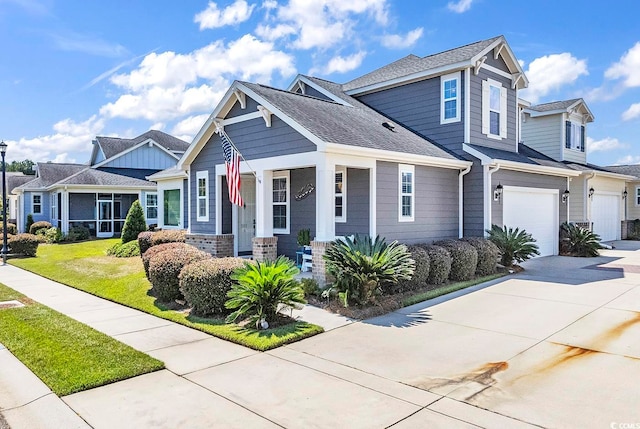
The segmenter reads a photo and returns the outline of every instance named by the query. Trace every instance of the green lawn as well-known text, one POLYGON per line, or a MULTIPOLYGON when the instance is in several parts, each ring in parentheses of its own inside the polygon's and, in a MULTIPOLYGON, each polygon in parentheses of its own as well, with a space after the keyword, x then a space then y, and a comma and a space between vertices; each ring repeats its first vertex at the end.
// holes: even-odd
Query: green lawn
POLYGON ((69 244, 39 245, 36 258, 10 259, 11 264, 59 282, 101 297, 202 331, 221 338, 258 350, 264 351, 320 333, 324 330, 319 326, 300 321, 280 328, 259 331, 243 328, 234 324, 225 324, 223 320, 207 319, 190 317, 183 313, 169 309, 158 303, 148 292, 151 286, 145 276, 140 257, 124 258, 117 258, 105 255, 106 250, 120 239, 108 239, 69 244))
POLYGON ((19 300, 25 307, 0 309, 0 341, 21 361, 58 395, 62 396, 164 368, 163 363, 81 323, 43 305, 35 302, 0 283, 0 301, 19 300))
POLYGON ((405 307, 441 296, 450 293, 463 289, 498 278, 503 277, 505 273, 497 273, 466 281, 458 282, 442 286, 435 289, 413 295, 404 299, 401 306, 405 307))

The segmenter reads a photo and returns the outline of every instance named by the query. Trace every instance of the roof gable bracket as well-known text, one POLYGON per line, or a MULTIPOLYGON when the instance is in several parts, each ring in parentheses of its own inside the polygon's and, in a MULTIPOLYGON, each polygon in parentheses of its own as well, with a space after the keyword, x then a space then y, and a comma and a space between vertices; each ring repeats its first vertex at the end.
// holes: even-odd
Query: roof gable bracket
POLYGON ((497 60, 501 52, 505 45, 505 43, 501 43, 495 47, 494 50, 494 59, 496 59, 497 60))
POLYGON ((524 77, 523 73, 513 73, 512 76, 511 80, 512 80, 511 88, 514 89, 515 89, 519 81, 524 77))
POLYGON ((487 56, 483 56, 475 62, 474 67, 474 75, 476 75, 477 76, 480 70, 487 58, 487 56))
POLYGON ((261 105, 258 105, 258 109, 261 113, 265 121, 266 127, 271 127, 271 119, 272 113, 268 109, 261 105))
POLYGON ((240 104, 242 110, 246 108, 246 97, 244 93, 237 89, 236 88, 233 92, 233 93, 240 104))

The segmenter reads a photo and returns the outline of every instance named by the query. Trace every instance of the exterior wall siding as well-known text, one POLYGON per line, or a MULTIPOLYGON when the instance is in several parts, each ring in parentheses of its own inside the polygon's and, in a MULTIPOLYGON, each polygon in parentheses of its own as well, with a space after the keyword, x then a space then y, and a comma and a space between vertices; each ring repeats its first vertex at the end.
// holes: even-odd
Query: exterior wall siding
POLYGON ((332 101, 331 99, 314 88, 310 86, 307 85, 305 88, 305 94, 314 97, 319 98, 325 100, 332 101))
POLYGON ((627 208, 626 218, 630 220, 640 219, 640 204, 638 204, 637 192, 640 187, 640 182, 632 182, 627 184, 628 196, 626 200, 626 210, 627 208))
POLYGON ((525 115, 527 119, 522 122, 521 127, 522 139, 524 144, 558 161, 562 160, 563 137, 562 136, 563 124, 561 118, 562 115, 554 115, 538 117, 529 117, 525 115))
POLYGON ((474 162, 471 171, 463 177, 463 202, 464 206, 463 221, 463 235, 466 237, 480 237, 484 236, 484 202, 483 167, 478 159, 467 155, 467 159, 474 162))
POLYGON ((239 102, 237 100, 231 109, 225 117, 230 118, 256 112, 257 110, 258 103, 249 97, 245 96, 246 104, 245 109, 242 109, 239 102))
MULTIPOLYGON (((575 149, 570 149, 566 148, 566 140, 565 121, 567 120, 567 116, 570 121, 577 123, 582 123, 582 115, 574 113, 570 115, 563 114, 560 126, 561 132, 561 136, 562 142, 561 147, 563 151, 563 160, 572 162, 581 163, 586 163, 586 151, 587 150, 583 151, 575 149)), ((585 140, 588 135, 588 124, 584 124, 585 128, 585 140)), ((584 143, 586 149, 586 141, 584 143)))
POLYGON ((121 168, 140 169, 157 170, 157 171, 172 167, 177 164, 177 159, 171 156, 162 150, 156 147, 149 147, 149 145, 144 145, 144 146, 120 156, 105 164, 104 167, 121 168))
POLYGON ((570 193, 569 202, 569 220, 573 222, 581 222, 587 220, 587 216, 585 202, 586 196, 585 189, 585 178, 581 176, 572 178, 569 189, 570 193))
POLYGON ((50 199, 49 192, 44 191, 42 192, 24 192, 24 220, 25 224, 28 214, 32 214, 34 222, 42 221, 46 221, 51 222, 50 215, 50 199), (39 194, 43 197, 41 199, 42 207, 40 215, 33 212, 33 200, 32 198, 33 194, 39 194))
POLYGON ((369 170, 347 168, 347 174, 346 213, 347 217, 346 222, 336 222, 335 229, 337 236, 345 236, 355 234, 369 234, 370 215, 370 199, 369 176, 369 170))
POLYGON ((415 166, 415 203, 414 212, 415 220, 411 222, 398 222, 398 200, 399 196, 398 181, 398 164, 389 162, 377 161, 377 233, 389 240, 398 240, 405 243, 427 243, 442 239, 458 237, 458 171, 431 167, 415 166))
POLYGON ((306 228, 310 229, 310 237, 314 239, 316 227, 315 213, 316 207, 316 196, 315 192, 303 199, 298 201, 293 197, 299 189, 310 183, 315 183, 316 179, 316 175, 315 168, 298 169, 290 170, 290 229, 289 227, 290 234, 275 234, 278 238, 277 247, 278 255, 285 255, 295 261, 296 256, 298 231, 306 228))
POLYGON ((98 167, 97 170, 120 175, 139 179, 144 180, 149 176, 161 170, 158 169, 145 169, 129 168, 107 167, 98 167))

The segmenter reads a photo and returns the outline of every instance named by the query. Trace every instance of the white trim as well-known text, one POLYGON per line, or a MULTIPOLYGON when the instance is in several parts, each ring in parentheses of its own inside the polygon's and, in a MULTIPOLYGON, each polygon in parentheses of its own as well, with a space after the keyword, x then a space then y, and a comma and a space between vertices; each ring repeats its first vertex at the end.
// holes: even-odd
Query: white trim
MULTIPOLYGON (((314 82, 303 75, 299 74, 289 86, 287 90, 289 91, 293 91, 297 83, 302 83, 303 85, 307 85, 336 102, 343 105, 347 106, 352 107, 352 105, 336 95, 322 87, 318 85, 314 82)), ((306 94, 306 91, 303 91, 303 94, 306 94)), ((304 88, 304 86, 301 87, 304 88)))
POLYGON ((481 67, 489 71, 498 75, 509 79, 513 81, 514 79, 513 75, 497 68, 486 63, 481 67))
POLYGON ((145 192, 144 207, 144 212, 145 218, 148 225, 150 220, 154 220, 157 222, 151 222, 154 223, 158 223, 159 206, 159 202, 158 191, 154 192, 148 191, 149 192, 145 192), (154 195, 155 195, 156 201, 156 206, 155 204, 156 212, 156 217, 152 218, 148 217, 148 208, 150 207, 154 207, 153 205, 151 206, 148 205, 148 197, 154 195))
POLYGON ((460 78, 461 74, 458 70, 457 72, 440 76, 440 124, 446 124, 458 122, 461 120, 460 109, 461 98, 460 93, 460 78), (447 101, 455 101, 456 105, 456 112, 454 117, 449 118, 445 118, 445 106, 447 101), (455 81, 455 96, 445 100, 445 84, 451 81, 455 81))
POLYGON ((160 171, 151 175, 146 176, 146 180, 151 181, 157 182, 165 180, 182 179, 188 178, 186 172, 182 170, 176 170, 174 167, 169 169, 160 171))
POLYGON ((375 160, 369 170, 369 193, 370 197, 369 204, 369 216, 370 222, 369 233, 370 237, 376 237, 377 233, 377 163, 375 160))
POLYGON ((413 222, 415 219, 415 197, 416 193, 415 186, 416 182, 415 175, 415 165, 398 164, 398 222, 413 222), (403 193, 403 174, 407 173, 411 173, 411 193, 403 193), (403 201, 403 197, 410 197, 411 216, 403 215, 402 211, 403 201))
POLYGON ((221 235, 223 230, 222 213, 222 200, 223 196, 222 191, 222 177, 226 175, 226 169, 223 168, 219 169, 216 165, 215 174, 215 188, 216 202, 215 206, 216 226, 215 225, 217 235, 221 235), (225 171, 221 174, 219 174, 220 169, 225 171))
POLYGON ((31 195, 31 212, 29 212, 33 215, 44 215, 43 210, 44 206, 43 199, 43 193, 41 192, 32 192, 31 195), (40 203, 36 203, 40 206, 39 211, 40 212, 35 213, 34 207, 36 204, 34 200, 35 195, 40 197, 40 203))
POLYGON ((151 147, 156 147, 160 149, 164 152, 168 154, 173 158, 177 160, 181 158, 168 149, 167 149, 156 142, 152 139, 149 138, 132 147, 120 152, 112 157, 104 160, 96 164, 89 166, 95 169, 106 164, 111 162, 123 156, 128 153, 132 152, 143 146, 147 144, 151 147))
POLYGON ((271 122, 272 112, 268 110, 268 109, 261 105, 258 105, 257 108, 259 112, 263 118, 265 122, 266 127, 270 128, 271 126, 271 122))
POLYGON ((229 125, 243 122, 263 117, 263 113, 259 111, 249 113, 218 121, 222 127, 229 125))
POLYGON ((196 206, 197 214, 196 220, 199 222, 209 222, 209 173, 207 169, 202 171, 197 171, 196 174, 196 206), (205 190, 205 195, 200 197, 199 181, 204 178, 205 190), (205 204, 205 216, 200 215, 200 202, 201 198, 205 204))
MULTIPOLYGON (((192 208, 191 203, 192 199, 191 184, 191 174, 190 169, 186 170, 187 176, 187 193, 186 191, 187 197, 187 228, 189 233, 191 232, 192 216, 191 218, 192 208)), ((183 220, 183 227, 184 225, 184 218, 183 220)))
POLYGON ((500 82, 490 78, 488 78, 482 81, 482 132, 489 138, 501 140, 507 137, 507 90, 500 82), (500 92, 500 109, 497 113, 499 114, 499 133, 495 134, 491 132, 491 111, 495 112, 497 111, 491 108, 491 88, 493 87, 497 88, 500 92))
MULTIPOLYGON (((290 234, 290 221, 291 217, 290 208, 290 201, 291 197, 290 192, 290 173, 289 169, 284 171, 273 171, 272 182, 276 179, 286 179, 286 191, 285 198, 286 200, 284 204, 280 202, 273 202, 273 188, 270 202, 273 207, 277 205, 286 207, 286 228, 277 228, 273 227, 273 234, 290 234)), ((273 223, 273 210, 271 222, 273 223)))
POLYGON ((342 177, 342 186, 340 194, 334 194, 334 213, 335 211, 335 198, 340 195, 342 199, 342 216, 335 216, 335 222, 340 223, 347 223, 347 168, 344 166, 336 166, 334 174, 334 184, 335 182, 335 176, 341 173, 342 177))
POLYGON ((470 143, 470 106, 470 68, 465 69, 464 82, 464 143, 470 143))

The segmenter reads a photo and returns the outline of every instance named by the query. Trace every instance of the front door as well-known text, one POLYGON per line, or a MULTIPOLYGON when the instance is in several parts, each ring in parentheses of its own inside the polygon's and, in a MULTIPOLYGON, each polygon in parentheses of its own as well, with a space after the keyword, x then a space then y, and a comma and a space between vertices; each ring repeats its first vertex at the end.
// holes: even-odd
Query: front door
POLYGON ((102 238, 113 237, 113 201, 102 201, 98 200, 98 220, 97 237, 102 238))
POLYGON ((246 255, 251 254, 253 249, 252 244, 252 240, 255 236, 256 220, 256 209, 255 205, 256 199, 256 191, 255 178, 252 176, 241 176, 241 194, 244 201, 244 207, 238 208, 238 251, 239 255, 246 255))

